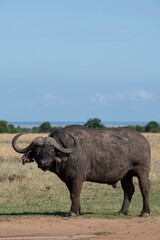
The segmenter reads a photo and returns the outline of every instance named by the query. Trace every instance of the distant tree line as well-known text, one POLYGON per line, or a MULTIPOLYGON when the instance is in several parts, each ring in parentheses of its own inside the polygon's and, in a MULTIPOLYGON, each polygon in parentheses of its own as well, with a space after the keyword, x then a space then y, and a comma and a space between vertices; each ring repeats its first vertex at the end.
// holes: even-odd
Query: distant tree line
POLYGON ((155 121, 151 121, 144 126, 137 125, 133 126, 128 126, 133 129, 134 129, 139 132, 143 133, 144 132, 156 133, 160 133, 160 125, 155 121))
MULTIPOLYGON (((53 131, 53 130, 63 128, 60 126, 56 127, 51 126, 51 124, 50 123, 46 121, 41 124, 41 125, 37 127, 29 128, 19 127, 21 126, 15 127, 14 125, 10 124, 8 124, 8 122, 4 120, 0 120, 0 133, 18 133, 22 132, 35 133, 47 133, 53 131)), ((150 121, 149 123, 144 126, 139 125, 131 126, 127 126, 137 131, 142 133, 145 132, 156 133, 160 133, 160 125, 155 121, 150 121)), ((89 128, 104 129, 111 128, 102 124, 101 120, 97 118, 91 118, 83 125, 89 128)))
POLYGON ((10 124, 8 124, 8 122, 4 120, 0 120, 0 133, 18 133, 22 132, 35 133, 47 133, 53 131, 53 130, 61 128, 62 127, 56 127, 50 126, 52 125, 48 122, 47 121, 43 123, 39 126, 37 127, 29 128, 19 127, 21 126, 15 127, 14 125, 10 124))
MULTIPOLYGON (((142 133, 145 132, 156 133, 160 133, 160 125, 155 121, 151 121, 144 126, 139 125, 131 126, 133 125, 128 126, 128 127, 133 129, 137 131, 142 133)), ((88 120, 84 125, 90 128, 99 128, 104 129, 109 128, 111 127, 108 127, 102 124, 100 119, 94 118, 93 120, 92 118, 88 120)))

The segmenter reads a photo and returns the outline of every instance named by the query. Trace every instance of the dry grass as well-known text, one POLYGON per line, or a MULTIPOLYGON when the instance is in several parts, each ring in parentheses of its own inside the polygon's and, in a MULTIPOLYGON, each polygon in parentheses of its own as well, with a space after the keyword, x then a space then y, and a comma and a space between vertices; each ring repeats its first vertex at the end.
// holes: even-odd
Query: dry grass
MULTIPOLYGON (((17 153, 13 150, 12 145, 11 143, 13 138, 16 134, 0 134, 0 161, 10 162, 14 161, 21 161, 21 155, 17 153)), ((20 147, 24 147, 28 145, 33 140, 37 137, 39 136, 39 134, 25 134, 24 136, 17 140, 17 142, 20 147)), ((40 134, 44 137, 48 135, 49 134, 40 134)))
POLYGON ((156 185, 160 191, 160 133, 145 133, 144 136, 146 137, 150 144, 151 148, 151 163, 150 180, 153 188, 153 183, 155 188, 156 185))
MULTIPOLYGON (((15 215, 38 214, 50 214, 59 216, 64 215, 69 211, 70 205, 70 200, 68 191, 64 183, 59 180, 57 176, 50 172, 44 172, 37 168, 36 163, 21 165, 21 159, 22 155, 17 153, 12 149, 11 142, 15 134, 0 134, 0 215, 15 215)), ((114 213, 120 209, 122 203, 123 195, 120 184, 118 184, 118 189, 113 189, 111 186, 93 183, 85 182, 83 186, 81 197, 81 201, 82 209, 86 216, 93 216, 114 217, 114 213)), ((153 215, 159 215, 160 213, 160 156, 160 134, 144 134, 150 143, 151 147, 152 160, 150 176, 151 186, 150 203, 153 215)), ((136 191, 134 195, 130 210, 131 216, 137 216, 140 212, 142 208, 142 200, 137 181, 135 178, 136 191)), ((27 146, 36 137, 42 135, 45 137, 48 134, 25 134, 17 144, 21 146, 27 146)))

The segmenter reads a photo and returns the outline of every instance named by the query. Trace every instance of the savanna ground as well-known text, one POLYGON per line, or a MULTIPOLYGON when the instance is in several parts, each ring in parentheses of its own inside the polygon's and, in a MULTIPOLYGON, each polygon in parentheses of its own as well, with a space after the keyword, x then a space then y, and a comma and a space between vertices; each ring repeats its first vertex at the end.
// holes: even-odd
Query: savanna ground
MULTIPOLYGON (((123 193, 119 182, 117 188, 113 189, 111 186, 86 182, 84 183, 81 195, 81 205, 84 215, 76 218, 69 219, 65 217, 70 208, 70 200, 68 191, 64 183, 59 180, 57 176, 49 172, 44 172, 37 168, 36 163, 21 165, 21 155, 15 152, 12 148, 11 144, 14 134, 0 134, 0 239, 76 239, 145 239, 160 240, 160 134, 154 134, 144 134, 150 143, 151 147, 152 159, 150 178, 151 185, 150 198, 151 216, 145 219, 136 217, 140 214, 142 207, 142 198, 139 189, 137 179, 134 179, 135 191, 130 208, 130 214, 126 217, 120 217, 114 214, 121 208, 123 197, 123 193)), ((30 134, 22 136, 18 143, 21 147, 25 146, 31 142, 38 134, 30 134)), ((40 134, 45 136, 48 134, 40 134)))

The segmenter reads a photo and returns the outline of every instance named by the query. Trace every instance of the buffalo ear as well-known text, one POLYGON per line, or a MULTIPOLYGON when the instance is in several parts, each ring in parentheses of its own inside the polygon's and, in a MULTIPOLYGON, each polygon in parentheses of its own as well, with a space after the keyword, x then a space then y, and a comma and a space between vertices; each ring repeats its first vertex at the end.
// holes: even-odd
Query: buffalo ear
POLYGON ((68 157, 64 155, 65 156, 58 157, 56 156, 55 158, 56 162, 61 163, 62 162, 66 162, 68 158, 68 157))
POLYGON ((62 161, 62 159, 58 157, 55 157, 55 160, 59 163, 63 162, 62 161))
POLYGON ((22 158, 22 164, 24 165, 26 163, 34 162, 33 158, 31 158, 29 157, 29 153, 27 153, 23 155, 22 158))

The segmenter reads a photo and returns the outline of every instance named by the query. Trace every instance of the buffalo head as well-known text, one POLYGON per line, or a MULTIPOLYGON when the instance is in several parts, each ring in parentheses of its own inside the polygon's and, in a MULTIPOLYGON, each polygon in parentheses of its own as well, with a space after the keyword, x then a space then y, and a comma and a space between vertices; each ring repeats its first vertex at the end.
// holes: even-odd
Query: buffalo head
POLYGON ((72 135, 66 132, 73 140, 74 142, 74 144, 72 148, 66 148, 64 147, 53 138, 51 137, 45 137, 47 138, 41 137, 37 137, 30 145, 23 149, 17 146, 16 142, 19 137, 26 133, 21 133, 16 135, 13 139, 12 141, 12 145, 15 151, 19 153, 23 153, 22 161, 24 165, 27 162, 32 162, 35 160, 37 163, 39 168, 40 168, 45 171, 45 170, 49 170, 52 169, 53 163, 54 165, 55 160, 59 159, 60 160, 56 155, 57 149, 59 153, 68 154, 73 153, 77 146, 77 143, 76 138, 72 135))

